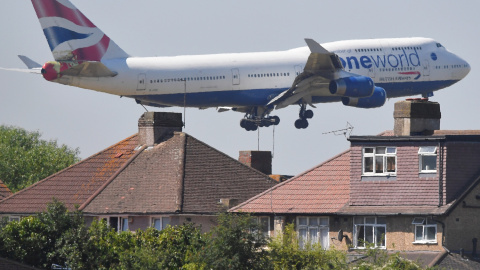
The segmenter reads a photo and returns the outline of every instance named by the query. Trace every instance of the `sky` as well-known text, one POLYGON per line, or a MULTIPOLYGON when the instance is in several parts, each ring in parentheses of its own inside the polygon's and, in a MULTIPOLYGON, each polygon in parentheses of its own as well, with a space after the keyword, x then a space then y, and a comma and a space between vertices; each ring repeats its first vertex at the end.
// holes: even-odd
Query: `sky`
MULTIPOLYGON (((480 113, 479 99, 480 93, 475 81, 480 71, 480 62, 478 26, 480 22, 479 1, 393 1, 321 1, 251 0, 235 1, 205 0, 201 1, 117 0, 71 0, 87 17, 128 53, 133 56, 161 56, 245 52, 277 51, 305 46, 304 38, 312 38, 320 43, 352 39, 404 37, 430 37, 470 63, 472 70, 466 78, 452 86, 437 92, 430 100, 441 103, 441 129, 480 129, 478 117, 480 113)), ((375 109, 363 109, 344 106, 340 103, 318 104, 307 129, 297 130, 293 124, 298 117, 299 106, 291 106, 271 113, 280 117, 281 123, 276 127, 262 128, 257 132, 247 132, 238 125, 244 114, 236 112, 217 112, 214 108, 202 110, 187 107, 185 117, 185 132, 236 159, 241 150, 264 150, 273 152, 273 174, 297 175, 348 149, 350 144, 344 135, 335 135, 328 132, 346 128, 348 122, 354 127, 351 135, 375 135, 385 130, 393 129, 393 104, 406 98, 388 99, 383 107, 375 109)), ((86 158, 137 132, 137 120, 146 110, 133 100, 103 93, 48 82, 38 75, 0 70, 0 125, 10 125, 41 132, 45 140, 54 140, 73 148, 79 148, 81 158, 86 158)), ((29 0, 19 0, 6 2, 0 10, 0 67, 25 68, 16 55, 23 54, 42 64, 53 59, 32 5, 29 0)), ((161 111, 184 112, 183 108, 163 109, 147 107, 148 111, 161 111)))

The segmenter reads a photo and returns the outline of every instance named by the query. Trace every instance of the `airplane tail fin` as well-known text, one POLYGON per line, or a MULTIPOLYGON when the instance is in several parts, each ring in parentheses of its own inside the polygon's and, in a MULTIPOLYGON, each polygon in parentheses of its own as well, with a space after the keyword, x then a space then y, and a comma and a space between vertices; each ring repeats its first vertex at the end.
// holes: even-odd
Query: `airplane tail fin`
POLYGON ((67 0, 31 0, 53 55, 56 61, 99 61, 108 59, 129 57, 129 55, 123 50, 97 27, 72 4, 67 0))

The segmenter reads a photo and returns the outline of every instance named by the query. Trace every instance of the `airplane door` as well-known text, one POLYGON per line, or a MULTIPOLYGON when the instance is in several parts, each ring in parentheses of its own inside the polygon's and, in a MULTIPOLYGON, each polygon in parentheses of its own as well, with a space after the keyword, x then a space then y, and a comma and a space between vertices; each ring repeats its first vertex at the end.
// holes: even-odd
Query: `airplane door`
POLYGON ((424 60, 423 65, 423 76, 428 76, 430 75, 430 71, 429 62, 428 60, 424 60))
POLYGON ((375 78, 375 72, 376 74, 375 69, 375 65, 373 65, 369 68, 368 72, 368 76, 373 79, 375 78))
POLYGON ((232 81, 233 85, 238 85, 240 84, 240 80, 239 71, 237 68, 233 68, 235 69, 232 69, 232 81))
POLYGON ((138 75, 137 86, 137 90, 141 91, 142 90, 146 90, 146 74, 143 73, 138 75))

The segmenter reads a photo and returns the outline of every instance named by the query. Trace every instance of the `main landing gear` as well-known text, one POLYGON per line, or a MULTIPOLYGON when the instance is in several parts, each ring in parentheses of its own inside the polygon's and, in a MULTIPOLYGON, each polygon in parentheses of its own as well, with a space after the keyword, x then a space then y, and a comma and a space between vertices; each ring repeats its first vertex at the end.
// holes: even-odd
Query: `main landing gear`
POLYGON ((278 125, 280 122, 280 118, 277 116, 269 116, 265 110, 262 114, 257 112, 262 111, 258 108, 254 108, 251 113, 246 113, 245 118, 240 120, 240 126, 246 130, 249 131, 255 131, 260 127, 268 127, 272 125, 278 125))
POLYGON ((313 116, 314 115, 312 110, 306 110, 306 104, 302 104, 299 106, 301 106, 299 114, 299 119, 296 120, 294 124, 297 129, 305 129, 308 127, 309 123, 308 123, 307 119, 311 119, 313 116))

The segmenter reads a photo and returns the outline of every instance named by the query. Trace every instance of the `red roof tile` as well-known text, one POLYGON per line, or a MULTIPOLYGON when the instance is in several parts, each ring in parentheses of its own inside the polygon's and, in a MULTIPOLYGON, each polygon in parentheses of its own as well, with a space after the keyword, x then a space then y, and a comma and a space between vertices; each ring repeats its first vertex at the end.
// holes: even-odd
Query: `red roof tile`
POLYGON ((65 203, 67 207, 71 210, 75 209, 75 205, 81 205, 109 179, 135 152, 134 150, 137 145, 137 136, 134 135, 84 160, 61 171, 27 188, 16 193, 6 200, 0 201, 0 212, 6 213, 29 214, 45 210, 47 204, 55 198, 65 203), (123 155, 116 157, 119 153, 123 153, 123 155))
POLYGON ((350 151, 348 150, 317 166, 312 169, 274 187, 254 197, 242 204, 229 210, 235 212, 276 213, 300 213, 304 214, 335 213, 347 204, 349 199, 350 185, 350 151))
POLYGON ((13 194, 9 188, 3 183, 4 182, 0 180, 0 200, 1 200, 10 196, 13 194))

